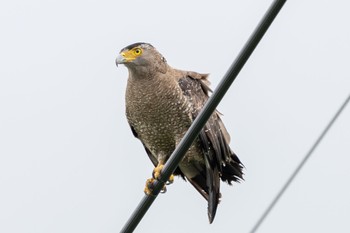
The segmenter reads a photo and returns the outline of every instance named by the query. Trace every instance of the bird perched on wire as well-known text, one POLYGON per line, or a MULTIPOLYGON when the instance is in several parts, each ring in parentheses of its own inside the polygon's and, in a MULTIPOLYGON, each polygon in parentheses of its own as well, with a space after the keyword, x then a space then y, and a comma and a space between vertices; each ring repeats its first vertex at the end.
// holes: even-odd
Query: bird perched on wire
MULTIPOLYGON (((190 71, 184 71, 172 68, 161 54, 150 43, 134 43, 122 49, 116 60, 116 64, 124 64, 128 69, 129 74, 126 92, 126 115, 134 136, 140 139, 150 159, 155 167, 153 171, 153 177, 146 182, 145 192, 148 196, 152 194, 152 182, 160 177, 163 166, 201 110, 207 100, 210 91, 208 79, 208 75, 190 71)), ((221 120, 218 112, 214 112, 180 163, 174 173, 189 181, 193 186, 208 202, 208 215, 210 224, 214 219, 218 203, 221 196, 220 191, 220 180, 229 183, 241 181, 243 173, 243 166, 239 159, 229 147, 230 137, 221 120)), ((169 179, 169 183, 173 182, 173 174, 169 179)))

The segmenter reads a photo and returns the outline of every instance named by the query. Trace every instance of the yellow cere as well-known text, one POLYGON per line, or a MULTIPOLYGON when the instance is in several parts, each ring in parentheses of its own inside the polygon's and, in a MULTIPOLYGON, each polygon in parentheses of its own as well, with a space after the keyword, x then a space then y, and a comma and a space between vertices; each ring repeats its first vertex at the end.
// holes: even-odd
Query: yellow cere
POLYGON ((121 55, 125 58, 127 62, 133 61, 134 60, 141 55, 143 51, 142 48, 138 47, 136 47, 132 49, 121 53, 121 55))

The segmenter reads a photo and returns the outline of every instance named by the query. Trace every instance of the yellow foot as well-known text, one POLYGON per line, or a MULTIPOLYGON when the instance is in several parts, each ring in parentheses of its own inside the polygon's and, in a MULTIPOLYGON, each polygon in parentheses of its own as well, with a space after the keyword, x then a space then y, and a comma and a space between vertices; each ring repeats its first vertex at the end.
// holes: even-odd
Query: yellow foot
POLYGON ((152 175, 154 179, 159 179, 161 175, 161 170, 163 169, 164 165, 160 164, 159 164, 154 168, 153 173, 152 175))
MULTIPOLYGON (((154 179, 158 179, 159 180, 161 176, 161 172, 164 166, 163 164, 158 164, 157 167, 154 168, 153 173, 153 177, 154 179)), ((166 181, 166 185, 172 184, 174 181, 174 175, 172 174, 169 178, 167 182, 166 181)))
POLYGON ((144 193, 147 195, 151 195, 153 190, 153 182, 154 180, 155 179, 151 178, 146 180, 146 184, 144 189, 144 193))
MULTIPOLYGON (((152 195, 154 187, 154 184, 155 180, 160 180, 161 176, 161 173, 164 166, 163 164, 159 163, 158 166, 155 167, 152 174, 153 178, 147 179, 146 184, 144 190, 145 194, 148 195, 152 195)), ((168 185, 174 182, 174 175, 171 175, 166 183, 166 185, 168 185)), ((161 193, 165 193, 167 190, 165 185, 164 185, 161 191, 161 193)))
MULTIPOLYGON (((147 195, 153 195, 152 192, 153 194, 154 183, 155 179, 153 178, 148 179, 146 180, 146 184, 144 189, 144 193, 147 195)), ((165 193, 167 190, 165 186, 166 185, 164 185, 161 191, 161 193, 165 193)))

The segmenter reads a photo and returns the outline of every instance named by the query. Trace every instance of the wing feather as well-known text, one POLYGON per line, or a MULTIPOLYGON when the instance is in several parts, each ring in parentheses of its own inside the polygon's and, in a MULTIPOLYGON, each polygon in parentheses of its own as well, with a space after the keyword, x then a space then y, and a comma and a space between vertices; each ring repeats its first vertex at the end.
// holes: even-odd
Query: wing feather
MULTIPOLYGON (((201 174, 197 179, 190 179, 191 184, 208 200, 208 212, 210 223, 214 218, 217 206, 219 202, 220 194, 220 178, 230 184, 233 181, 239 181, 243 175, 242 170, 243 166, 236 155, 232 151, 229 146, 230 137, 223 123, 220 118, 219 113, 215 111, 204 126, 199 135, 199 139, 204 157, 205 161, 205 175, 201 174), (202 182, 204 178, 206 182, 202 182)), ((179 80, 179 85, 192 106, 192 110, 191 114, 193 119, 197 117, 199 113, 208 99, 211 91, 209 87, 208 74, 200 74, 193 72, 187 72, 187 75, 180 79, 179 80)))

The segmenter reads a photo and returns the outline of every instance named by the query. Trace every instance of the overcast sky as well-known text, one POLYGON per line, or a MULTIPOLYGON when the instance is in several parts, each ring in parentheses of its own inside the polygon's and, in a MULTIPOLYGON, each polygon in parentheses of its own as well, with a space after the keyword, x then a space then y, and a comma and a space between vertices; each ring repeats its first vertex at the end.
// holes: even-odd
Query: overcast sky
MULTIPOLYGON (((142 198, 145 180, 151 176, 152 166, 140 142, 133 137, 126 120, 124 97, 128 70, 122 66, 117 68, 114 61, 120 49, 134 42, 143 41, 153 44, 167 59, 171 66, 181 69, 209 73, 213 89, 217 85, 272 1, 268 0, 222 1, 119 1, 13 0, 0 3, 0 225, 0 233, 118 233, 142 198)), ((350 18, 348 1, 309 0, 305 1, 288 1, 219 106, 225 124, 231 135, 231 146, 245 165, 245 182, 231 186, 222 184, 222 199, 213 225, 208 224, 206 202, 188 182, 178 179, 168 188, 168 192, 159 196, 135 232, 249 232, 270 202, 309 149, 350 92, 350 18)), ((350 197, 350 106, 348 106, 258 232, 350 232, 350 197)))

